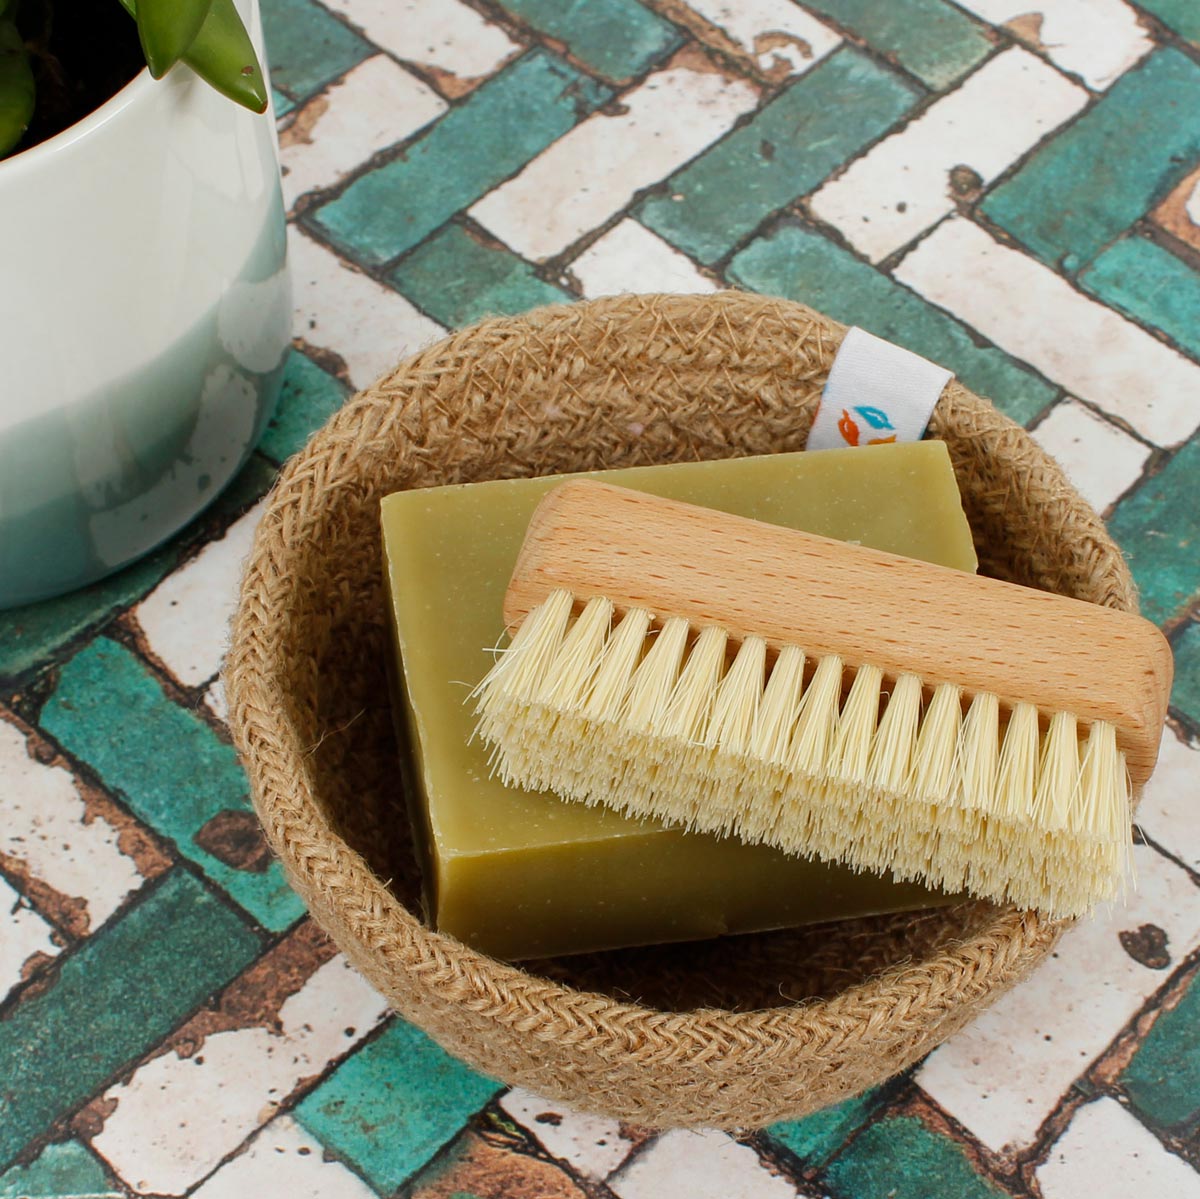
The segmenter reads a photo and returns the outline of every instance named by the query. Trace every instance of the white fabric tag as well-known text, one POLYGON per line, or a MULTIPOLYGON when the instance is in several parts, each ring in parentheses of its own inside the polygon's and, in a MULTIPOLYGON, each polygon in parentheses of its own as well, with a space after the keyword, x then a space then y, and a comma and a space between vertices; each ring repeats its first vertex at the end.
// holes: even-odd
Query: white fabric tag
POLYGON ((920 440, 943 388, 953 373, 907 350, 854 326, 848 331, 834 359, 807 443, 808 450, 817 450, 920 440))

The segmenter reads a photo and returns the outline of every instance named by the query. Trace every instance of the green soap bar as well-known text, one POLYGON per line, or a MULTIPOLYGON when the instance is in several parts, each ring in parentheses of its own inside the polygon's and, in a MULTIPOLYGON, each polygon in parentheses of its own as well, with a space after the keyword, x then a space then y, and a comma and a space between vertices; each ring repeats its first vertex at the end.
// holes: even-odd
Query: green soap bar
MULTIPOLYGON (((692 939, 928 905, 942 898, 918 886, 781 854, 770 848, 694 834, 504 785, 490 776, 486 752, 472 737, 474 718, 468 695, 492 662, 488 650, 501 640, 503 596, 533 509, 561 476, 434 488, 397 493, 382 501, 384 555, 411 767, 409 796, 424 865, 428 915, 437 928, 497 957, 510 959, 692 939)), ((947 450, 942 442, 931 442, 605 471, 613 483, 972 571, 977 561, 947 450)))

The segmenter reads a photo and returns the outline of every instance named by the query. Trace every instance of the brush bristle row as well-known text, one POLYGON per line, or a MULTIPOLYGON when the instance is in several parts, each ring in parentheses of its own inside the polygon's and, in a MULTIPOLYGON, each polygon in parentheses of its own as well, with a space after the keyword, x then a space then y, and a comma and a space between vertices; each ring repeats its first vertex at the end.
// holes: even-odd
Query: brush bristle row
POLYGON ((876 665, 857 666, 846 689, 847 666, 835 655, 807 659, 801 647, 785 646, 771 663, 765 641, 748 636, 731 656, 727 634, 714 626, 695 631, 676 616, 656 627, 651 612, 633 608, 615 623, 612 603, 594 598, 573 619, 574 597, 560 590, 531 612, 476 693, 480 735, 493 746, 493 766, 506 782, 710 831, 776 844, 787 850, 1039 909, 1054 915, 1079 915, 1121 891, 1128 867, 1131 809, 1128 778, 1112 725, 1094 723, 1082 742, 1074 715, 1048 712, 1045 736, 1035 707, 1017 702, 1005 718, 996 696, 980 692, 966 702, 959 686, 935 682, 931 692, 910 672, 888 681, 876 665))

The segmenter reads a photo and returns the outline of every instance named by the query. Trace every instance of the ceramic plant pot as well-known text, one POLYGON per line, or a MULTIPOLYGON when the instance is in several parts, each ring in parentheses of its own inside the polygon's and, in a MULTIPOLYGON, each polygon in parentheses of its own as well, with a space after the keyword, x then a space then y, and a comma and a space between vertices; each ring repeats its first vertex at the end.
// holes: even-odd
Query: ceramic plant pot
MULTIPOLYGON (((109 101, 63 133, 0 164, 0 609, 68 591, 116 570, 166 539, 215 498, 250 453, 272 412, 288 343, 290 311, 284 218, 273 116, 250 114, 181 66, 156 83, 145 70, 109 101)), ((238 4, 257 44, 261 45, 257 0, 238 4)))

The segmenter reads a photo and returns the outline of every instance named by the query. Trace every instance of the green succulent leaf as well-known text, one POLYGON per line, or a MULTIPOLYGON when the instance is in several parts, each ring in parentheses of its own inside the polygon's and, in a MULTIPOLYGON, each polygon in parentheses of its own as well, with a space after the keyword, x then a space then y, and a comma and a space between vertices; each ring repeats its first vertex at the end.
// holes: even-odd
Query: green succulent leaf
MULTIPOLYGON (((13 21, 0 15, 0 156, 9 152, 23 136, 32 118, 35 99, 35 80, 25 44, 13 21)), ((0 14, 9 7, 0 0, 0 14)))
POLYGON ((155 78, 160 78, 184 56, 198 34, 209 11, 211 0, 138 0, 136 14, 139 37, 148 67, 155 78))
MULTIPOLYGON (((257 113, 265 112, 268 104, 268 91, 261 67, 249 36, 232 0, 209 0, 208 10, 196 35, 181 59, 213 87, 237 103, 257 113)), ((135 0, 119 0, 125 10, 136 17, 139 6, 135 0)))
POLYGON ((231 99, 254 112, 265 113, 268 103, 268 92, 263 73, 252 43, 232 0, 211 0, 209 11, 197 35, 184 57, 184 61, 214 88, 231 99))

